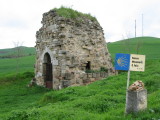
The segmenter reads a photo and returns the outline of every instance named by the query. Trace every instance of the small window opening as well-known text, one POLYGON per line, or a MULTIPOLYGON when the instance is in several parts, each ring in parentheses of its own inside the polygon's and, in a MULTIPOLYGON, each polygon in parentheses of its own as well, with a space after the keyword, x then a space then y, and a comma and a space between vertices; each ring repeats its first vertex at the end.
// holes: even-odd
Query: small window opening
POLYGON ((86 68, 86 70, 91 70, 91 62, 89 61, 87 61, 86 68))

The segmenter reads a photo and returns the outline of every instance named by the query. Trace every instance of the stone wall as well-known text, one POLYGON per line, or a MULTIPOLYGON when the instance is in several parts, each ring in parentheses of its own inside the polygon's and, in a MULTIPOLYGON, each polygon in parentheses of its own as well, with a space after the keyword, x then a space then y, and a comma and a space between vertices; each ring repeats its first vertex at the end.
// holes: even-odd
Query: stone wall
POLYGON ((86 81, 94 81, 106 77, 106 74, 102 77, 93 77, 94 75, 93 73, 91 78, 87 76, 91 75, 84 72, 87 70, 92 70, 97 71, 104 67, 107 71, 107 76, 115 74, 112 66, 110 54, 109 54, 104 37, 103 29, 97 21, 93 21, 84 17, 74 19, 61 17, 53 10, 43 14, 42 26, 36 34, 36 55, 35 76, 37 85, 45 86, 44 73, 44 65, 43 67, 45 53, 46 54, 47 52, 50 56, 52 66, 53 82, 53 89, 58 89, 69 86, 76 85, 81 85, 86 84, 86 81))

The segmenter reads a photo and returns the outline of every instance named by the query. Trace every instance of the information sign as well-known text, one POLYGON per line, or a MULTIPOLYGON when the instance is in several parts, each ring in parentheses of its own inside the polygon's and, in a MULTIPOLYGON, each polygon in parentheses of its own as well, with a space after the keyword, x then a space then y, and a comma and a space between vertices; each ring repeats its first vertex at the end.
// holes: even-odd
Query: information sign
POLYGON ((145 55, 141 55, 131 54, 130 59, 130 71, 144 71, 145 69, 145 55))
POLYGON ((130 54, 117 53, 115 59, 115 70, 124 70, 128 71, 130 66, 130 54))

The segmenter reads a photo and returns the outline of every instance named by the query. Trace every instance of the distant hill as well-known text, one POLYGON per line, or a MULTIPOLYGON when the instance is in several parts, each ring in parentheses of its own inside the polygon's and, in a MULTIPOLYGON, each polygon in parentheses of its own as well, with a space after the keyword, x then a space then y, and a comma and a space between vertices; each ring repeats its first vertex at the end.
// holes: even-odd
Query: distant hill
POLYGON ((142 54, 146 55, 146 59, 160 59, 160 38, 150 37, 135 37, 137 38, 132 38, 118 41, 116 42, 108 43, 108 46, 107 44, 110 54, 111 52, 112 58, 114 58, 115 54, 118 53, 125 53, 138 54, 142 54))
MULTIPOLYGON (((10 49, 0 49, 0 58, 14 58, 17 54, 17 48, 8 48, 10 49)), ((33 47, 29 47, 22 46, 18 47, 18 48, 20 51, 20 55, 22 56, 26 56, 35 55, 35 48, 33 47)))

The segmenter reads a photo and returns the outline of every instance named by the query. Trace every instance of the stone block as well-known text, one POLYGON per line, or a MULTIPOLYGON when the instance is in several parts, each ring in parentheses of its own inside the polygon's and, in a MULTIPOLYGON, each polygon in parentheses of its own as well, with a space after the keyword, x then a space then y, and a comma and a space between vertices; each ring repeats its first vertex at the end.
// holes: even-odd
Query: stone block
POLYGON ((66 54, 68 52, 64 50, 59 50, 59 54, 66 54))
POLYGON ((96 73, 96 78, 100 78, 100 73, 96 73))
POLYGON ((100 77, 104 78, 102 77, 104 77, 104 72, 100 72, 100 77))
POLYGON ((71 73, 65 73, 65 80, 69 80, 73 79, 74 75, 71 73))
POLYGON ((66 35, 69 37, 67 38, 73 38, 73 35, 71 34, 66 35))
POLYGON ((54 59, 53 60, 52 64, 55 65, 59 65, 58 62, 58 60, 54 59))
POLYGON ((65 38, 66 35, 62 33, 61 32, 58 36, 60 37, 58 38, 65 38))
POLYGON ((87 79, 83 79, 83 83, 86 84, 84 83, 89 83, 90 81, 90 79, 86 78, 87 79))
POLYGON ((62 69, 61 72, 61 74, 65 74, 66 72, 67 71, 62 69))
POLYGON ((93 82, 95 81, 95 78, 90 78, 90 81, 93 82))
POLYGON ((57 45, 62 45, 63 43, 61 40, 55 39, 54 38, 53 43, 54 45, 59 46, 57 45))
POLYGON ((65 24, 62 24, 58 26, 61 28, 65 28, 65 24))
POLYGON ((62 88, 65 88, 71 85, 71 82, 67 80, 62 80, 62 88))
POLYGON ((139 111, 145 110, 147 107, 147 90, 133 91, 128 90, 127 92, 126 103, 126 114, 131 113, 135 113, 139 111))
POLYGON ((54 24, 55 25, 51 25, 46 28, 46 32, 47 31, 57 32, 58 30, 58 25, 54 24))
POLYGON ((92 73, 88 73, 88 78, 92 78, 92 73))
POLYGON ((60 17, 56 20, 60 21, 64 21, 66 20, 62 17, 60 17))
POLYGON ((72 68, 77 67, 73 64, 72 64, 67 67, 72 68))
POLYGON ((93 73, 92 76, 94 78, 96 78, 96 73, 93 73))
POLYGON ((83 77, 83 79, 87 79, 87 74, 84 74, 83 77))
POLYGON ((76 79, 76 84, 82 85, 83 84, 83 80, 81 79, 76 79))
POLYGON ((107 76, 108 78, 108 73, 106 71, 104 74, 105 79, 107 76))
POLYGON ((76 35, 81 35, 82 34, 80 30, 75 30, 74 33, 76 35))

